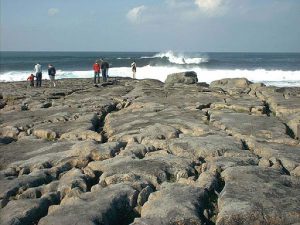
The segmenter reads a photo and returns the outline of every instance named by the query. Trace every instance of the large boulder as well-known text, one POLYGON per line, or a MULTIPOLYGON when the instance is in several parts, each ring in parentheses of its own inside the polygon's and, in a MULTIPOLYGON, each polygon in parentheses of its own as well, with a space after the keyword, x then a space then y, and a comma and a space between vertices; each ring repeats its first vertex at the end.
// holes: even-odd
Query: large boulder
POLYGON ((230 94, 233 95, 243 93, 247 93, 251 91, 251 89, 250 85, 252 84, 254 84, 245 78, 227 78, 225 79, 218 80, 211 82, 210 87, 213 88, 221 88, 226 91, 230 94))
POLYGON ((175 73, 168 75, 168 76, 165 82, 165 86, 175 86, 173 85, 179 83, 186 84, 193 84, 198 82, 197 74, 193 71, 190 71, 186 72, 175 73))

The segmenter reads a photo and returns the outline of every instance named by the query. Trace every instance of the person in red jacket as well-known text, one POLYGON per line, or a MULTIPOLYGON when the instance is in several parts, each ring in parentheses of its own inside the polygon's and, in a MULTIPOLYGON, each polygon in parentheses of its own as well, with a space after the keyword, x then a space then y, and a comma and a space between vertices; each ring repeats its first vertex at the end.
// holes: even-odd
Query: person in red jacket
POLYGON ((96 85, 96 79, 97 77, 97 82, 100 83, 100 73, 101 67, 98 61, 97 60, 93 66, 94 74, 94 85, 96 85))
POLYGON ((26 79, 30 82, 30 86, 33 87, 34 87, 34 77, 36 77, 32 74, 26 79))

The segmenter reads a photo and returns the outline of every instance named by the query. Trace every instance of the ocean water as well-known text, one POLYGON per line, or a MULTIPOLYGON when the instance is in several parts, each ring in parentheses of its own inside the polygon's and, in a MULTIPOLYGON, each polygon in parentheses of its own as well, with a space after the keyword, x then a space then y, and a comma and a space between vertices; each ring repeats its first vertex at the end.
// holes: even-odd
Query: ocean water
POLYGON ((137 79, 151 78, 165 81, 167 75, 175 72, 190 71, 195 71, 198 75, 199 81, 209 83, 214 80, 225 78, 245 77, 251 81, 258 82, 262 82, 267 85, 286 86, 300 86, 300 53, 195 53, 182 53, 169 51, 165 52, 2 52, 0 54, 0 82, 19 81, 26 80, 29 74, 33 72, 34 65, 38 62, 43 66, 43 78, 48 80, 47 69, 47 64, 53 64, 57 70, 57 79, 68 78, 93 78, 92 66, 96 59, 103 58, 110 63, 109 76, 131 77, 131 70, 130 65, 134 59, 137 64, 137 79))

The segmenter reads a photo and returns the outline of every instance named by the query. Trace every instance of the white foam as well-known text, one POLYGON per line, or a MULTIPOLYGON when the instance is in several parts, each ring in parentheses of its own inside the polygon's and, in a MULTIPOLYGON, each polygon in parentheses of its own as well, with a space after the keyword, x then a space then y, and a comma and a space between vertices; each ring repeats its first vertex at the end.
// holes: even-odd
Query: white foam
POLYGON ((208 62, 208 58, 204 57, 190 57, 186 56, 183 54, 176 54, 172 51, 168 51, 166 52, 160 53, 153 56, 155 58, 164 58, 164 57, 168 59, 171 63, 182 65, 187 64, 198 64, 208 62))
MULTIPOLYGON (((205 69, 197 67, 190 67, 188 70, 194 71, 198 74, 198 78, 199 82, 205 82, 209 83, 215 80, 226 78, 235 78, 244 77, 251 81, 256 82, 262 82, 268 85, 283 86, 300 86, 300 71, 292 71, 270 70, 261 69, 253 70, 239 70, 241 69, 233 70, 221 70, 205 69)), ((142 67, 138 67, 136 75, 138 79, 143 79, 147 78, 160 80, 164 82, 168 75, 172 73, 181 72, 186 71, 187 69, 175 67, 163 67, 149 66, 142 67)), ((4 82, 15 81, 25 81, 32 71, 10 71, 12 72, 0 73, 0 81, 4 82)), ((65 71, 59 70, 58 69, 56 79, 67 78, 93 78, 94 74, 93 71, 65 71)), ((109 76, 132 77, 131 67, 119 67, 109 69, 109 76)), ((49 79, 48 75, 43 74, 43 79, 49 79)))
POLYGON ((121 57, 116 58, 119 60, 125 60, 123 59, 127 60, 132 58, 129 57, 125 57, 123 58, 121 57))

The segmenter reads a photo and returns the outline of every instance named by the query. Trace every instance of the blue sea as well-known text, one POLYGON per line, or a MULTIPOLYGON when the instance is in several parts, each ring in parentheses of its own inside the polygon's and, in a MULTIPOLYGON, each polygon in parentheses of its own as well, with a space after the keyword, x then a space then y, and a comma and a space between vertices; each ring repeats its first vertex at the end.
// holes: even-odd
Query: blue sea
POLYGON ((209 83, 214 80, 226 78, 244 77, 255 82, 262 82, 267 85, 286 86, 300 86, 300 53, 227 53, 175 52, 171 51, 161 52, 2 52, 0 54, 0 82, 20 81, 25 80, 32 71, 34 66, 38 61, 43 67, 43 78, 48 80, 47 69, 47 64, 53 64, 57 70, 57 79, 68 78, 89 78, 93 77, 92 67, 95 60, 103 58, 110 63, 109 76, 131 77, 131 72, 130 65, 134 59, 137 65, 137 78, 140 79, 148 78, 157 79, 164 81, 168 74, 190 70, 195 71, 198 75, 199 81, 209 83))

